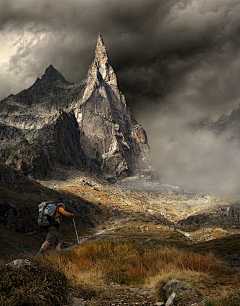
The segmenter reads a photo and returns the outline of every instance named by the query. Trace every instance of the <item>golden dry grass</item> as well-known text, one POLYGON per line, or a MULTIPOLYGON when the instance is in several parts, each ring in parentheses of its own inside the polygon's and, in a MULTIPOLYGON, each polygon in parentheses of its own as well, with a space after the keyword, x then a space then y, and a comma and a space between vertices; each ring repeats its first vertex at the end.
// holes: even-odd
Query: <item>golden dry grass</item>
POLYGON ((221 263, 211 254, 205 256, 171 247, 144 245, 135 243, 112 240, 108 240, 89 243, 81 246, 69 252, 61 254, 61 260, 57 257, 53 256, 53 263, 62 266, 69 278, 74 277, 77 283, 84 283, 89 285, 104 284, 111 282, 115 282, 125 284, 143 284, 146 280, 159 275, 168 277, 184 271, 184 275, 188 274, 197 276, 202 275, 219 275, 217 276, 225 275, 226 271, 231 272, 226 266, 223 272, 221 263))
POLYGON ((99 286, 106 288, 112 282, 132 286, 136 286, 146 288, 150 288, 156 299, 164 300, 163 285, 170 280, 175 279, 192 284, 198 295, 189 298, 192 302, 196 302, 204 300, 209 301, 222 306, 222 301, 228 301, 229 295, 233 294, 236 290, 240 280, 240 275, 225 264, 219 261, 214 255, 210 254, 206 256, 188 251, 166 246, 135 243, 128 241, 121 241, 113 239, 97 241, 87 243, 60 255, 50 253, 40 261, 44 267, 44 260, 48 266, 62 272, 67 278, 74 288, 89 288, 92 290, 98 290, 99 286))

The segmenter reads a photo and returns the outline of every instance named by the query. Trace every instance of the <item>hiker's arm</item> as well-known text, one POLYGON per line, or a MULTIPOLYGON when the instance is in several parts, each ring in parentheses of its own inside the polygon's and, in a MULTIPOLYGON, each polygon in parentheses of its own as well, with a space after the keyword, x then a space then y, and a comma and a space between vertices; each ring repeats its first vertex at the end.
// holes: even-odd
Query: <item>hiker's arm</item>
POLYGON ((65 216, 68 217, 74 218, 75 216, 76 215, 66 212, 65 216))
POLYGON ((75 215, 70 213, 66 211, 61 207, 59 209, 59 213, 63 215, 64 216, 74 218, 75 216, 75 215))

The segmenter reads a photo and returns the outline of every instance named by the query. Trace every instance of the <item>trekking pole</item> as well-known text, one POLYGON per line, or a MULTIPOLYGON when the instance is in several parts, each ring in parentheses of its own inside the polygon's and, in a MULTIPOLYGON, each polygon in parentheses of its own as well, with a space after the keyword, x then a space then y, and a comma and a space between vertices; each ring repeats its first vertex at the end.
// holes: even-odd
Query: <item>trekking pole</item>
POLYGON ((76 234, 77 238, 78 246, 80 244, 77 231, 75 223, 75 219, 73 217, 73 222, 76 234))

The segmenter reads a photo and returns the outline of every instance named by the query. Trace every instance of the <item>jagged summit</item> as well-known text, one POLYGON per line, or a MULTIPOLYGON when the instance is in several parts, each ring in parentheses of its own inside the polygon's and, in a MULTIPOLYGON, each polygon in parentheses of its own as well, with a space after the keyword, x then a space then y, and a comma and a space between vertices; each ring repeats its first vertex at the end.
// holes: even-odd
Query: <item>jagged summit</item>
POLYGON ((39 77, 36 81, 34 85, 36 85, 40 83, 44 85, 47 84, 51 84, 57 81, 61 81, 60 82, 69 84, 58 70, 56 70, 51 64, 45 71, 41 79, 39 77))
POLYGON ((95 56, 93 61, 89 68, 84 90, 84 94, 80 101, 75 107, 74 112, 79 128, 81 142, 88 167, 96 172, 98 171, 110 175, 118 177, 128 176, 138 172, 143 169, 147 173, 154 176, 151 166, 148 143, 146 133, 136 121, 127 107, 125 98, 118 88, 117 83, 117 78, 112 68, 109 63, 108 54, 101 35, 99 33, 95 52, 95 56))
POLYGON ((97 66, 100 67, 105 65, 108 64, 108 55, 107 50, 104 43, 101 33, 98 34, 96 49, 95 50, 95 56, 94 61, 97 66))
POLYGON ((83 96, 83 100, 87 100, 90 97, 94 90, 104 83, 111 86, 116 88, 117 90, 117 78, 112 67, 109 64, 108 54, 101 34, 99 32, 98 36, 97 43, 95 51, 95 56, 93 61, 89 68, 87 78, 87 83, 86 89, 83 96))
MULTIPOLYGON (((62 74, 51 65, 45 70, 45 71, 41 78, 38 77, 34 83, 28 88, 22 91, 15 95, 11 95, 4 100, 8 105, 8 101, 19 103, 22 105, 26 105, 30 106, 43 103, 49 111, 52 107, 55 110, 66 106, 79 94, 78 89, 74 89, 71 83, 70 83, 64 78, 62 74)), ((14 108, 5 105, 3 102, 0 108, 0 114, 3 110, 6 114, 10 115, 11 112, 14 112, 14 108)), ((20 117, 18 116, 19 120, 18 120, 21 127, 25 120, 20 120, 20 117)))

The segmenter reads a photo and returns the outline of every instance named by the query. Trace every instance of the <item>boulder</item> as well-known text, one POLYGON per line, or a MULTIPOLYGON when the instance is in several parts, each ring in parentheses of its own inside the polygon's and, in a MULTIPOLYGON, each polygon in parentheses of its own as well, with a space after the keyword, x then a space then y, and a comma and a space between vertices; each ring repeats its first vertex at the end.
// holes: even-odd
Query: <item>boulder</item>
POLYGON ((170 300, 174 300, 176 298, 178 301, 181 297, 192 296, 190 297, 198 295, 196 293, 196 292, 191 284, 189 283, 173 279, 164 285, 163 289, 165 293, 166 298, 169 299, 170 296, 169 305, 173 305, 170 302, 170 300))

